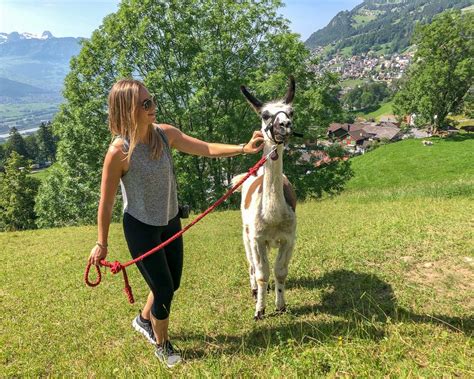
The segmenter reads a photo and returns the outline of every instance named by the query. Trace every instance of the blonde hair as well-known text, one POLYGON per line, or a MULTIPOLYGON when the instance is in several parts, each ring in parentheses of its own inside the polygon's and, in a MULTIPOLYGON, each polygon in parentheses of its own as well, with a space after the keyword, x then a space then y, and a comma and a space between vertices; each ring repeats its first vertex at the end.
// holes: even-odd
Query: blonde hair
MULTIPOLYGON (((110 91, 108 98, 108 107, 109 129, 114 137, 120 137, 128 140, 129 146, 128 151, 124 151, 129 162, 133 151, 138 143, 138 113, 142 105, 139 102, 139 94, 140 88, 146 89, 145 85, 140 81, 133 79, 121 79, 115 83, 110 91)), ((161 138, 158 131, 153 127, 149 134, 148 142, 150 146, 151 154, 151 159, 159 159, 162 152, 162 147, 161 138)))

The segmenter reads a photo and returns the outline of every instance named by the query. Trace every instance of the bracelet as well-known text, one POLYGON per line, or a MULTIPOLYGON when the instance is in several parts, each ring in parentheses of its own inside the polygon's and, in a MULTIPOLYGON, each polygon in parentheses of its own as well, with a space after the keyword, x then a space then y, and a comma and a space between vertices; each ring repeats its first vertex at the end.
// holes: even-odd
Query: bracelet
POLYGON ((241 154, 245 155, 244 148, 246 144, 242 143, 243 144, 239 144, 239 146, 241 149, 240 155, 241 154))
POLYGON ((109 244, 103 244, 97 241, 96 244, 98 246, 103 249, 107 249, 108 245, 109 244))

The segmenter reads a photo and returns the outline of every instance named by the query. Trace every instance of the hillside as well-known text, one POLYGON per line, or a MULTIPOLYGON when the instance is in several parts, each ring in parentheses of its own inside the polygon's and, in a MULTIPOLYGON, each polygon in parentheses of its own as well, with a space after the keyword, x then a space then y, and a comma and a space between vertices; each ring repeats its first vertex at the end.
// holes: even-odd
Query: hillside
POLYGON ((6 97, 5 93, 8 94, 8 97, 14 97, 14 98, 27 96, 31 95, 42 94, 48 93, 48 91, 41 88, 36 87, 26 84, 0 77, 0 85, 1 91, 0 97, 6 97))
MULTIPOLYGON (((346 193, 338 197, 297 205, 298 235, 287 282, 288 314, 273 315, 273 292, 269 294, 268 316, 261 322, 252 321, 254 303, 250 295, 246 257, 242 246, 240 213, 236 211, 217 212, 208 216, 185 234, 185 260, 182 284, 175 296, 169 333, 184 355, 185 363, 169 371, 159 365, 149 344, 131 328, 131 323, 147 294, 146 286, 137 269, 131 266, 127 271, 137 303, 130 307, 122 291, 122 276, 106 272, 99 287, 86 288, 82 277, 87 256, 96 238, 96 226, 90 226, 9 233, 0 233, 2 268, 2 332, 0 336, 1 377, 257 377, 471 377, 474 372, 472 341, 473 327, 473 282, 472 195, 455 190, 460 182, 473 185, 472 151, 474 139, 459 138, 454 140, 435 140, 432 147, 424 147, 418 139, 384 146, 352 161, 356 174, 346 193), (403 196, 412 186, 420 191, 403 196), (448 190, 432 191, 434 185, 448 190)), ((129 259, 121 224, 112 224, 109 259, 124 262, 129 259)))
POLYGON ((382 46, 390 53, 400 53, 409 46, 416 23, 429 23, 434 16, 448 9, 461 9, 474 5, 474 0, 367 0, 350 11, 344 11, 337 14, 326 27, 317 31, 311 35, 305 43, 308 48, 313 49, 329 46, 328 50, 332 53, 343 50, 350 50, 352 55, 363 53, 373 50, 379 50, 382 46))
POLYGON ((474 196, 474 167, 470 163, 474 157, 474 137, 465 134, 448 139, 432 138, 433 146, 424 146, 420 139, 410 139, 382 146, 372 152, 356 157, 351 160, 355 174, 348 184, 347 189, 348 193, 356 193, 360 196, 378 197, 387 195, 391 197, 419 197, 432 196, 437 197, 450 196, 474 196))

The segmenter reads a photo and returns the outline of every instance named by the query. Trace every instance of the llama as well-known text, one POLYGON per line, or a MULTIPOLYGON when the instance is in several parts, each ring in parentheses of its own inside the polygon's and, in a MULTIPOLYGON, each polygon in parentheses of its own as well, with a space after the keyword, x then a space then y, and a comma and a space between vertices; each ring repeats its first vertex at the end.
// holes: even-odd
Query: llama
MULTIPOLYGON (((278 253, 274 263, 275 290, 276 298, 275 304, 277 313, 286 312, 285 293, 285 282, 288 272, 288 268, 295 243, 296 223, 295 209, 296 205, 296 198, 294 190, 288 180, 283 174, 283 155, 284 147, 292 133, 292 118, 293 114, 292 103, 295 91, 295 81, 291 75, 287 94, 283 100, 264 104, 247 91, 245 87, 241 85, 241 91, 254 110, 259 114, 262 120, 262 132, 264 136, 264 145, 263 154, 270 154, 270 158, 259 170, 255 177, 250 177, 242 186, 242 196, 241 207, 243 226, 243 240, 249 267, 251 291, 256 301, 254 320, 263 319, 265 312, 266 298, 269 281, 270 270, 267 252, 273 247, 278 248, 278 253)), ((235 185, 243 176, 240 175, 232 179, 235 185)))

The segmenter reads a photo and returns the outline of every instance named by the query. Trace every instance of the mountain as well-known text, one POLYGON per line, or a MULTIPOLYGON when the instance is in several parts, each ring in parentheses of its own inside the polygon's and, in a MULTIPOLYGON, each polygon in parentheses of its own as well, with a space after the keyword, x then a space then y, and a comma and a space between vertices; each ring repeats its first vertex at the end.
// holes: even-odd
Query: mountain
POLYGON ((8 34, 4 33, 0 33, 0 59, 11 57, 21 57, 25 59, 32 59, 44 62, 55 61, 53 62, 61 61, 67 63, 72 56, 78 54, 80 50, 80 38, 67 37, 63 38, 56 38, 50 32, 46 31, 40 36, 37 36, 27 33, 20 34, 16 32, 8 34))
MULTIPOLYGON (((83 39, 70 37, 62 38, 56 38, 49 32, 45 30, 40 37, 29 33, 21 33, 16 32, 8 33, 0 33, 0 77, 41 88, 55 93, 59 95, 62 88, 64 78, 69 71, 69 59, 80 52, 81 46, 80 41, 83 39)), ((11 95, 2 85, 1 90, 1 97, 8 97, 11 95)))
POLYGON ((305 43, 307 47, 313 50, 325 47, 330 54, 344 49, 349 54, 355 55, 373 50, 390 53, 400 53, 410 45, 410 40, 417 22, 430 23, 434 16, 448 9, 461 9, 474 5, 474 0, 366 0, 350 11, 343 11, 337 14, 326 27, 317 31, 311 35, 305 43))
POLYGON ((14 98, 42 94, 46 94, 50 92, 46 90, 38 87, 37 87, 0 77, 0 88, 1 90, 0 97, 4 97, 4 94, 8 94, 8 97, 14 98))

